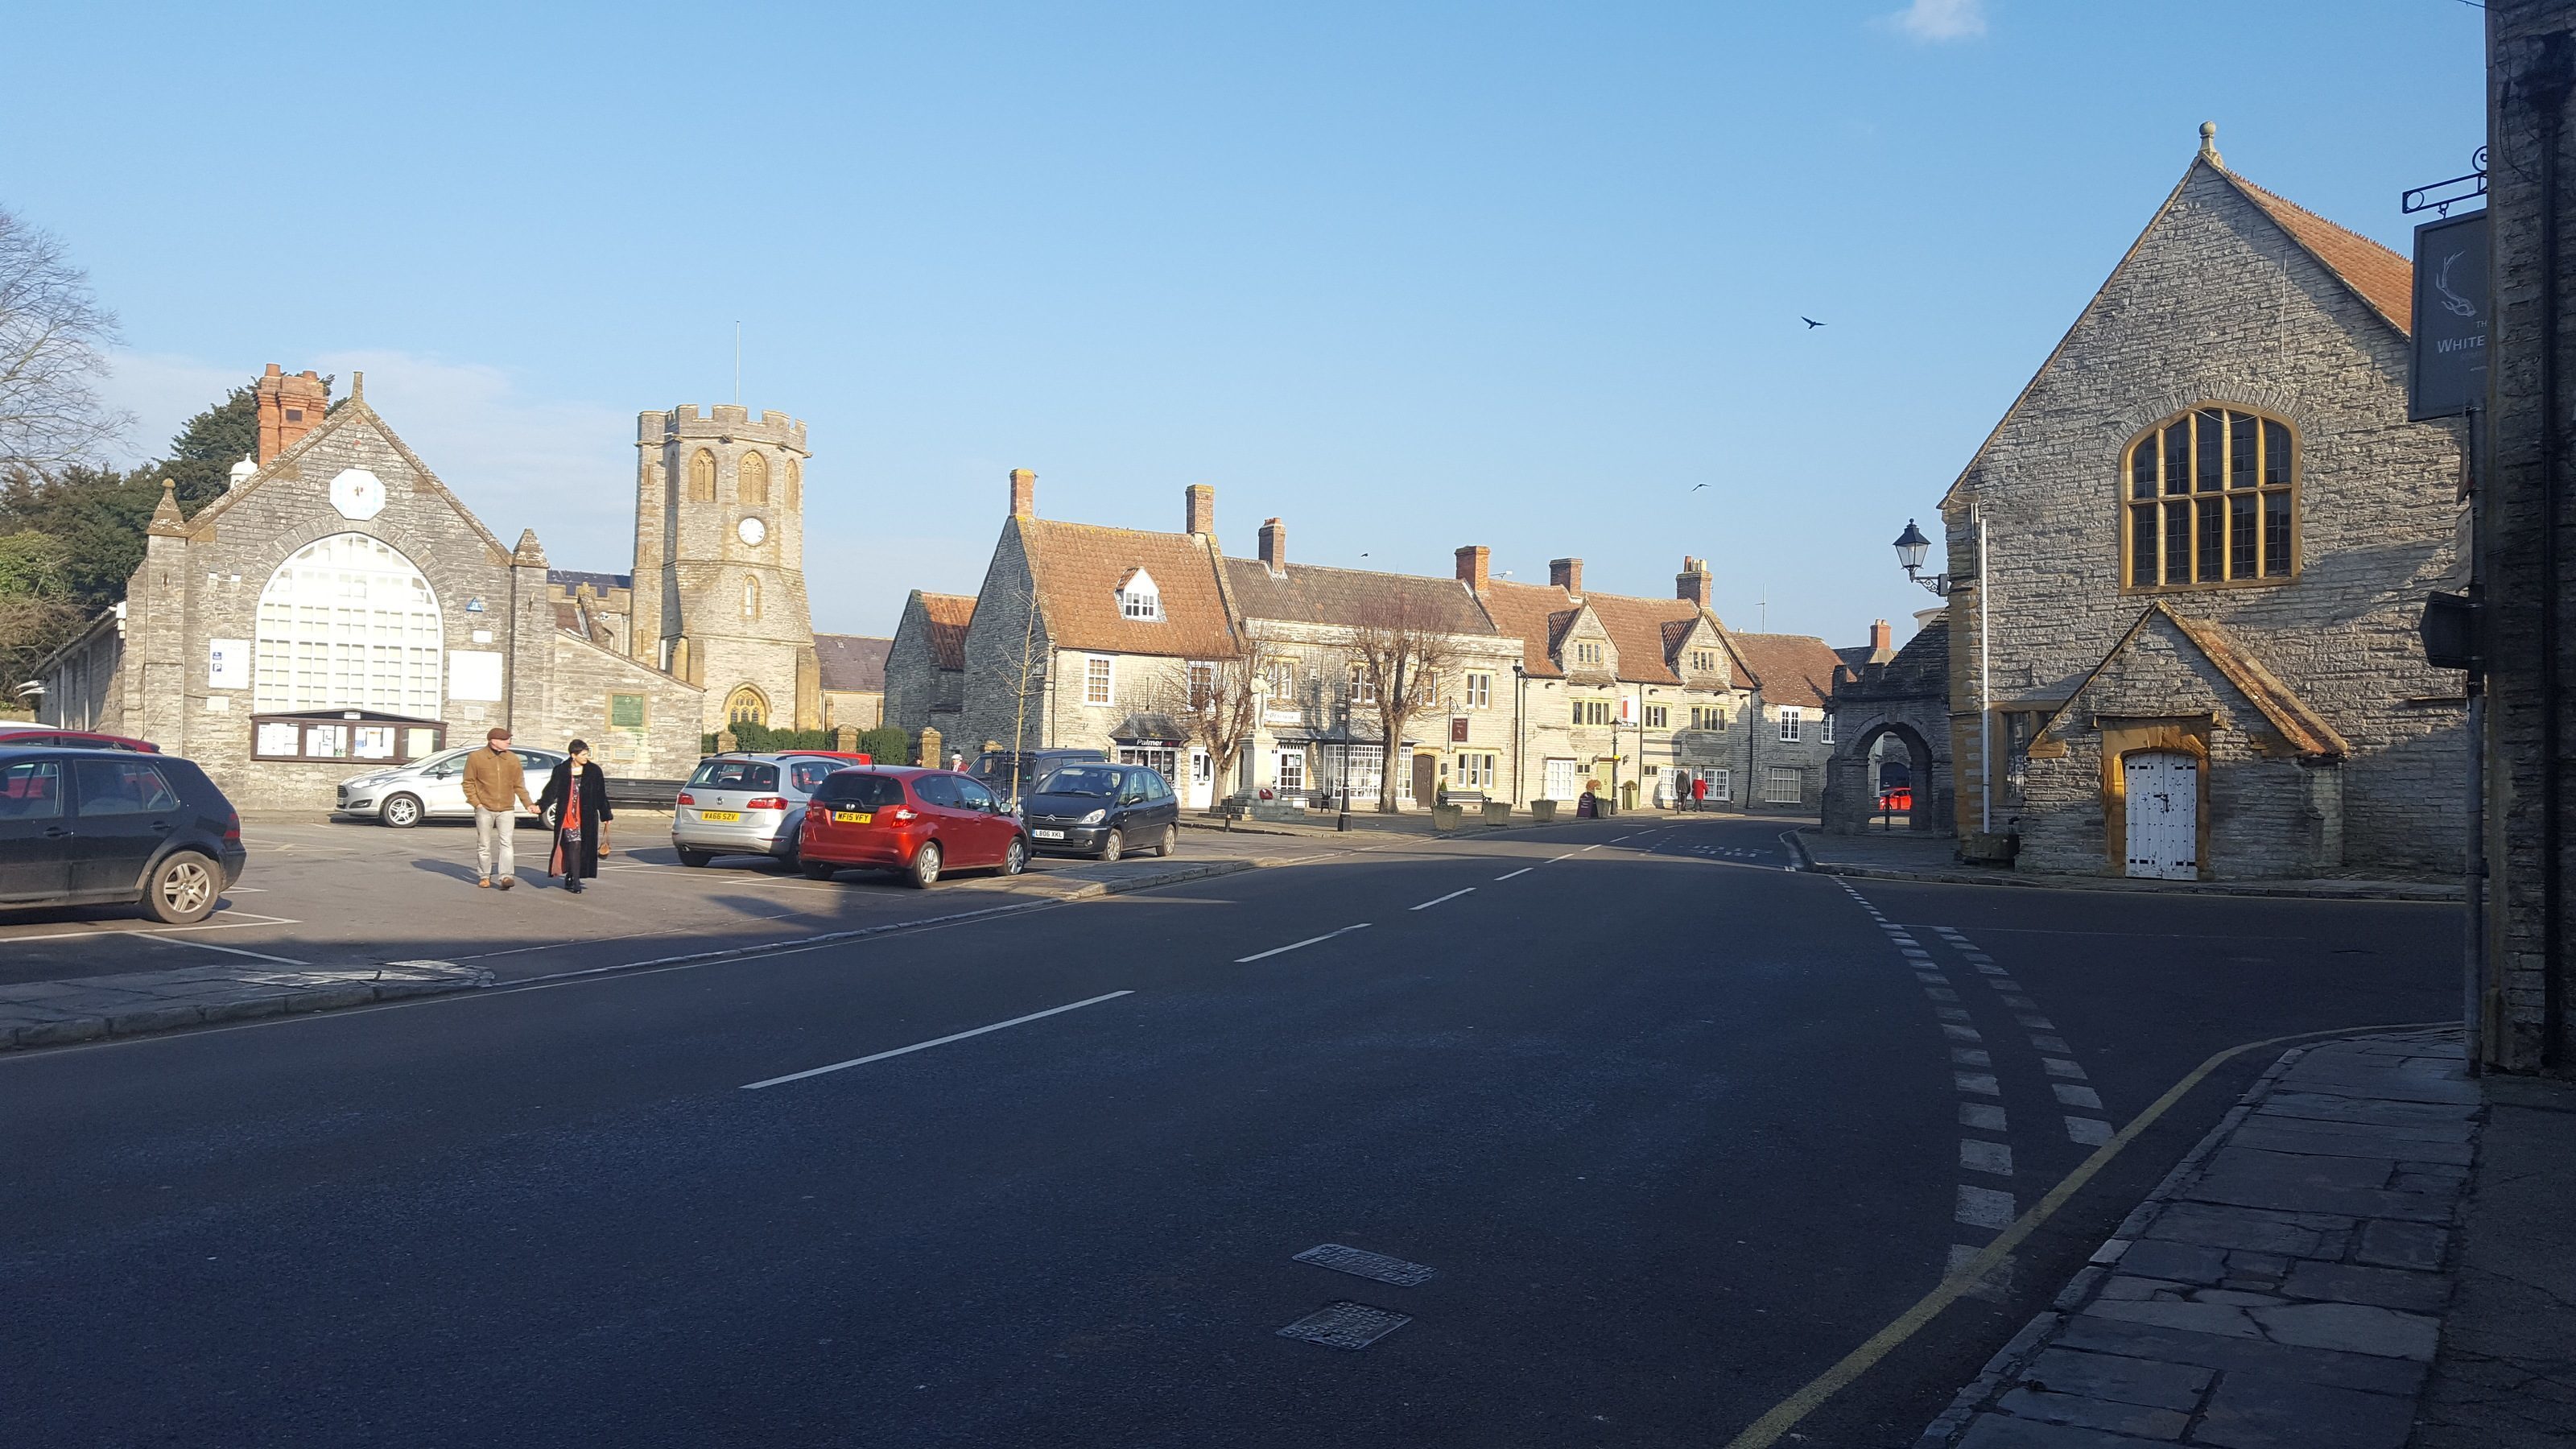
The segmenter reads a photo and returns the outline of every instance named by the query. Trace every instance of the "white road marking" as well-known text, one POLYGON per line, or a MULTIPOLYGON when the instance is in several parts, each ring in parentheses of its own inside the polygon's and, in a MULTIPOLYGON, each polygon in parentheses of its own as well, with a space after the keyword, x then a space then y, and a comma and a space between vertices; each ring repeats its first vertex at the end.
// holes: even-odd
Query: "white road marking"
POLYGON ((2055 1031, 2054 1022, 2043 1016, 2029 1014, 2019 1014, 2015 1019, 2025 1028, 2035 1031, 2055 1031))
POLYGON ((1969 1102, 1960 1102, 1958 1108, 1960 1125, 1978 1130, 2002 1133, 2008 1130, 2006 1110, 1999 1105, 1969 1102))
POLYGON ((1573 855, 1580 852, 1570 852, 1554 858, 1546 863, 1556 863, 1564 860, 1573 858, 1573 855))
POLYGON ((2097 1093, 2090 1087, 2064 1083, 2051 1083, 2052 1092, 2060 1103, 2067 1106, 2082 1107, 2098 1111, 2103 1109, 2103 1105, 2097 1093))
POLYGON ((2081 1145, 2098 1146, 2108 1142, 2113 1134, 2111 1124, 2103 1120, 2069 1116, 2064 1119, 2067 1135, 2071 1141, 2081 1145))
POLYGON ((1962 1169, 2006 1177, 2013 1176, 2011 1148, 2006 1144, 1976 1139, 1962 1139, 1959 1144, 1959 1161, 1962 1169))
POLYGON ((1464 888, 1416 905, 1407 909, 1413 911, 1420 911, 1458 898, 1473 892, 1475 887, 1464 888))
POLYGON ((1348 932, 1367 928, 1370 923, 1357 923, 1334 931, 1241 958, 1236 958, 1235 964, 1246 964, 1331 939, 1348 932))
POLYGON ((2014 1196, 2009 1192, 1962 1184, 1956 1188, 1957 1195, 1954 1216, 1957 1222, 1977 1227, 2000 1230, 2011 1224, 2015 1215, 2014 1196))
POLYGON ((1982 1041, 1982 1036, 1974 1027, 1951 1023, 1943 1023, 1941 1029, 1945 1036, 1951 1040, 1975 1042, 1982 1041))
POLYGON ((99 938, 114 935, 155 936, 175 936, 185 932, 237 929, 269 925, 301 925, 300 920, 227 912, 222 919, 193 925, 156 928, 139 928, 108 926, 95 929, 0 937, 0 944, 72 939, 99 938))
POLYGON ((1953 1047, 1951 1051, 1951 1058, 1955 1064, 1969 1066, 1992 1067, 1990 1053, 1980 1048, 1961 1048, 1953 1047))
POLYGON ((1959 1092, 1999 1097, 2000 1091, 1997 1077, 1989 1073, 1954 1072, 1954 1083, 1959 1092))
POLYGON ((2087 1080, 2087 1074, 2081 1065, 2071 1060, 2050 1057, 2043 1059, 2043 1066, 2049 1075, 2076 1080, 2087 1080))
POLYGON ((1524 867, 1496 878, 1497 881, 1506 881, 1531 872, 1536 867, 1524 867))
POLYGON ((1587 852, 1601 848, 1601 843, 1596 843, 1582 848, 1582 852, 1577 853, 1587 852))
POLYGON ((1134 994, 1132 990, 1121 990, 961 1032, 837 1063, 745 1084, 741 1090, 756 1090, 876 1062, 1008 1028, 1134 994))
POLYGON ((168 944, 191 947, 241 956, 282 965, 306 967, 311 964, 301 960, 217 945, 207 942, 156 934, 148 931, 137 930, 120 933, 147 939, 161 940, 168 944))

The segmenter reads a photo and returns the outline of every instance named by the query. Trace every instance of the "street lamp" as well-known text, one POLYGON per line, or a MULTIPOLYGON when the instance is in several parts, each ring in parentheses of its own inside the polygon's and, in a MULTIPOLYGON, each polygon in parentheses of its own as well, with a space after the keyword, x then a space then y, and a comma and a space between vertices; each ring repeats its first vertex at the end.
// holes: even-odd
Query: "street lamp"
POLYGON ((1931 542, 1919 529, 1915 520, 1909 519, 1905 529, 1894 542, 1900 563, 1910 579, 1939 596, 1946 598, 1952 590, 1953 579, 1946 572, 1927 578, 1920 571, 1931 542))

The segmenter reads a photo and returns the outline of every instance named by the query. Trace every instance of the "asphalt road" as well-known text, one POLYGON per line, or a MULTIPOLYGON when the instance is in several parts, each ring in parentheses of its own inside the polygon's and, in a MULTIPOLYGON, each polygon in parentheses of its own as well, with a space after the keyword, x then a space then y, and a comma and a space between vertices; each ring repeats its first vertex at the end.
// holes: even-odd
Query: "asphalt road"
MULTIPOLYGON (((1978 1231, 1961 1225, 1959 1012, 1985 1039, 2013 1175, 1983 1179, 2025 1208, 2082 1156, 2042 1053, 1968 953, 2000 966, 2122 1123, 2214 1050, 2283 1033, 2440 1018, 2453 1004, 2456 912, 2424 907, 1844 883, 1786 870, 1775 823, 1628 817, 1483 842, 1430 843, 797 952, 0 1058, 0 1296, 0 1443, 324 1445, 1720 1444, 1915 1302, 1978 1231), (1276 1330, 1341 1299, 1411 1317, 1358 1352, 1280 1337, 1276 1330), (1294 1260, 1332 1242, 1431 1267, 1429 1281, 1398 1287, 1294 1260), (1906 958, 1862 900, 1924 944, 1906 958)), ((2269 1060, 2252 1052, 2185 1100, 2026 1244, 1996 1301, 1963 1300, 1797 1428, 1815 1445, 1905 1444, 2269 1060)))

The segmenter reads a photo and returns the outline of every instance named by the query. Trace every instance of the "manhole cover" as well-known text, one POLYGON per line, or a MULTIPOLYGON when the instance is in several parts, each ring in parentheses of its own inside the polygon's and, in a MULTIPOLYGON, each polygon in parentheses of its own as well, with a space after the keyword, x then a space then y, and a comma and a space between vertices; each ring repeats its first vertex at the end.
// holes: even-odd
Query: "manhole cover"
POLYGON ((1327 1243, 1294 1255, 1296 1260, 1398 1286, 1416 1286, 1434 1276, 1435 1270, 1430 1267, 1343 1245, 1327 1243))
POLYGON ((1277 1331, 1280 1335, 1347 1350, 1362 1350, 1411 1321, 1410 1316, 1347 1301, 1331 1303, 1314 1313, 1277 1331))

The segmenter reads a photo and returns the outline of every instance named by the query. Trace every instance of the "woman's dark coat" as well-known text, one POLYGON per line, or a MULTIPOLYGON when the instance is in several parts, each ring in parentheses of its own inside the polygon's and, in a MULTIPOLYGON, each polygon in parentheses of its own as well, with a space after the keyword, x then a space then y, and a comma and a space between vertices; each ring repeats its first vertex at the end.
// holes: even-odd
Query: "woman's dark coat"
MULTIPOLYGON (((555 831, 555 849, 550 856, 549 873, 586 878, 597 877, 602 825, 614 818, 607 799, 604 774, 595 762, 583 765, 579 786, 581 806, 580 841, 565 842, 560 822, 555 831)), ((566 801, 571 787, 571 761, 556 765, 537 803, 539 814, 566 801)))

